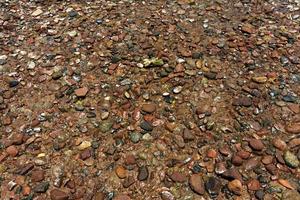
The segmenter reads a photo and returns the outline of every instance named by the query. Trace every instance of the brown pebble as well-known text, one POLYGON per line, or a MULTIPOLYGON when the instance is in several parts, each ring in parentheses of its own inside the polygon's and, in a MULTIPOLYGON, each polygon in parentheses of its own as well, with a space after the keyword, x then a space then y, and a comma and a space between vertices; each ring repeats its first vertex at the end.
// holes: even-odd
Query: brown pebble
POLYGON ((18 150, 16 146, 12 145, 8 147, 7 147, 6 151, 8 154, 9 155, 12 157, 13 157, 17 156, 19 151, 18 150))
POLYGON ((262 163, 266 165, 271 164, 273 161, 273 156, 269 155, 267 155, 262 158, 262 163))
POLYGON ((31 173, 31 178, 32 182, 39 182, 43 180, 44 180, 45 176, 45 172, 43 170, 37 169, 38 170, 33 170, 31 173))
POLYGON ((274 138, 272 142, 274 146, 275 147, 280 150, 283 151, 287 146, 287 145, 284 141, 279 138, 275 138, 275 140, 274 138))
POLYGON ((125 162, 124 160, 125 164, 126 165, 132 165, 136 164, 136 160, 134 155, 130 154, 131 155, 127 155, 125 158, 125 162))
POLYGON ((292 123, 286 126, 285 129, 288 133, 295 134, 299 134, 300 132, 300 122, 296 123, 292 123))
POLYGON ((212 158, 216 158, 217 156, 217 151, 213 149, 209 149, 207 153, 207 157, 212 158))
POLYGON ((264 145, 261 140, 257 139, 250 139, 249 142, 250 147, 254 150, 259 151, 263 150, 264 146, 264 145))
POLYGON ((131 199, 128 195, 122 194, 120 194, 116 196, 113 200, 131 200, 131 199))
POLYGON ((13 135, 11 141, 12 139, 12 144, 15 145, 21 145, 23 142, 23 134, 15 134, 13 135))
POLYGON ((153 103, 149 103, 147 104, 143 104, 141 109, 143 109, 141 110, 148 113, 152 113, 156 111, 156 105, 153 103))
POLYGON ((88 88, 87 87, 83 87, 83 88, 76 89, 75 92, 76 96, 81 97, 85 97, 88 91, 88 88))
POLYGON ((247 186, 249 190, 256 191, 260 189, 260 182, 258 180, 254 179, 253 179, 249 181, 247 185, 247 186))
POLYGON ((243 161, 243 160, 240 156, 234 155, 231 160, 232 164, 236 166, 238 166, 242 165, 243 161))
POLYGON ((115 170, 116 175, 121 179, 122 179, 126 178, 127 174, 127 170, 122 166, 117 166, 115 170))
POLYGON ((204 184, 202 178, 199 174, 194 174, 190 177, 189 182, 189 184, 192 190, 197 193, 197 194, 202 195, 205 193, 204 184))
POLYGON ((24 196, 28 196, 31 192, 31 188, 28 186, 24 186, 22 192, 24 196))
POLYGON ((124 180, 122 184, 124 188, 128 188, 129 187, 135 183, 135 180, 133 176, 130 176, 128 177, 124 180))
POLYGON ((51 200, 67 200, 69 199, 69 195, 65 192, 61 190, 57 189, 52 189, 54 190, 50 191, 50 196, 51 200))
POLYGON ((250 157, 251 153, 250 152, 243 150, 239 150, 241 151, 237 152, 237 156, 241 157, 243 159, 248 159, 250 157))
POLYGON ((184 173, 178 172, 173 172, 170 177, 174 182, 177 182, 182 183, 186 181, 187 179, 186 175, 184 173))
POLYGON ((288 147, 290 148, 294 148, 298 146, 300 146, 300 138, 295 138, 291 140, 288 142, 288 147))
POLYGON ((234 180, 229 182, 228 185, 228 189, 233 192, 233 193, 237 195, 241 195, 242 189, 243 189, 241 181, 237 179, 234 180))
POLYGON ((105 193, 101 192, 97 192, 94 196, 94 200, 105 200, 105 193))

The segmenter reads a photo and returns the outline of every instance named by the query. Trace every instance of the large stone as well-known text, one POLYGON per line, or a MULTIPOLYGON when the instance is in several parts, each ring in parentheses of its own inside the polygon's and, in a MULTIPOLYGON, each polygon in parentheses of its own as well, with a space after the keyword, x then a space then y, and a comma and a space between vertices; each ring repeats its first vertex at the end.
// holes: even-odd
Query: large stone
POLYGON ((204 184, 202 178, 199 174, 194 174, 190 177, 189 182, 189 184, 192 190, 198 194, 203 195, 205 193, 204 184))
POLYGON ((51 200, 67 200, 69 199, 69 195, 65 192, 61 190, 57 189, 53 189, 52 191, 51 189, 50 196, 51 200))

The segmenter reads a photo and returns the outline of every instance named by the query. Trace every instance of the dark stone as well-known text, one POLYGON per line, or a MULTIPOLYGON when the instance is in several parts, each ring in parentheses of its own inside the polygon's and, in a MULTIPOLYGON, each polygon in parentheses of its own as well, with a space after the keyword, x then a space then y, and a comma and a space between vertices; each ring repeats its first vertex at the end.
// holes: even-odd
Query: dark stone
POLYGON ((217 73, 211 72, 205 72, 203 73, 204 77, 206 77, 208 79, 212 80, 216 80, 217 78, 217 73))
POLYGON ((220 180, 214 177, 209 177, 207 181, 205 183, 205 188, 206 190, 212 198, 213 198, 217 197, 219 193, 221 188, 221 184, 220 180))
POLYGON ((148 176, 149 176, 149 172, 147 166, 141 166, 138 171, 138 178, 137 176, 138 180, 143 181, 147 180, 148 176))
POLYGON ((263 190, 259 190, 255 192, 255 197, 259 200, 263 200, 264 198, 264 191, 263 190))
POLYGON ((50 182, 44 182, 40 183, 34 187, 34 192, 39 193, 45 193, 48 189, 50 184, 48 183, 50 182))
POLYGON ((12 80, 10 81, 9 82, 9 87, 16 87, 19 83, 19 81, 17 80, 12 80))
POLYGON ((144 122, 141 122, 140 126, 143 130, 148 131, 152 131, 153 130, 153 126, 148 122, 146 121, 142 121, 144 122))

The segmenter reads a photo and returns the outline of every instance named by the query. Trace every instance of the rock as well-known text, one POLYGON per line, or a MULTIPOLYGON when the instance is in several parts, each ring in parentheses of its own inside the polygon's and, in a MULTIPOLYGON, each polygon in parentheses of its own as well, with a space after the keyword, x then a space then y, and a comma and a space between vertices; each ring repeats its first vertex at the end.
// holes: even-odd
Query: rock
POLYGON ((274 138, 272 142, 273 144, 273 146, 282 151, 285 149, 286 149, 287 145, 284 141, 279 138, 274 138))
POLYGON ((83 150, 88 148, 91 147, 91 142, 89 141, 85 141, 81 142, 81 143, 78 147, 79 150, 83 150))
POLYGON ((75 30, 71 31, 70 30, 67 34, 71 37, 73 37, 77 36, 77 31, 75 30))
POLYGON ((261 83, 259 84, 267 82, 268 78, 264 76, 259 76, 261 77, 252 77, 252 81, 256 82, 257 83, 261 83))
POLYGON ((202 178, 199 174, 195 174, 191 175, 191 176, 189 180, 189 184, 192 190, 196 193, 200 195, 203 195, 205 193, 204 184, 202 178))
POLYGON ((182 91, 183 87, 181 86, 177 86, 175 87, 174 87, 172 91, 173 91, 174 94, 178 94, 182 91))
POLYGON ((284 157, 283 157, 286 164, 288 166, 292 168, 297 168, 299 165, 299 161, 296 155, 295 155, 291 152, 290 151, 286 151, 284 154, 284 157))
POLYGON ((39 169, 37 170, 33 170, 31 173, 31 181, 34 182, 39 182, 44 180, 45 176, 45 172, 43 170, 39 170, 39 169))
POLYGON ((205 72, 203 73, 204 77, 206 77, 208 79, 212 80, 216 80, 217 78, 217 73, 213 72, 205 72))
POLYGON ((252 170, 259 166, 260 162, 260 158, 259 157, 255 157, 253 158, 252 158, 248 160, 244 163, 245 170, 247 171, 252 170))
POLYGON ((8 154, 9 155, 12 157, 16 157, 17 156, 19 152, 16 146, 12 145, 8 147, 7 146, 6 151, 8 154))
POLYGON ((110 131, 113 125, 113 122, 109 120, 105 120, 107 121, 102 121, 99 127, 99 128, 102 133, 106 133, 106 132, 110 131))
POLYGON ((140 124, 140 126, 143 130, 148 131, 149 131, 149 132, 153 130, 153 127, 150 123, 146 121, 142 121, 140 124))
POLYGON ((38 16, 43 13, 43 12, 44 11, 39 8, 35 10, 31 15, 35 17, 38 16))
POLYGON ((17 80, 13 80, 9 81, 8 85, 9 83, 9 87, 15 87, 19 85, 19 81, 17 80))
POLYGON ((75 92, 76 96, 79 97, 85 97, 88 92, 89 91, 87 87, 83 87, 83 88, 76 89, 75 92))
POLYGON ((217 156, 217 151, 213 149, 209 149, 207 153, 207 157, 210 158, 216 158, 217 156))
POLYGON ((106 195, 104 194, 106 193, 101 192, 97 192, 95 195, 93 200, 105 200, 106 195))
POLYGON ((248 107, 252 106, 252 102, 251 98, 247 97, 242 97, 238 98, 235 98, 232 103, 233 106, 241 106, 248 107))
POLYGON ((260 189, 260 182, 258 180, 254 179, 253 179, 249 181, 247 185, 247 186, 249 190, 256 191, 260 189))
POLYGON ((153 103, 149 103, 147 104, 143 104, 142 107, 142 111, 149 113, 152 113, 156 111, 156 105, 153 103))
POLYGON ((63 72, 61 71, 57 71, 52 74, 52 78, 53 80, 57 80, 61 78, 63 76, 63 72))
POLYGON ((264 146, 264 145, 261 140, 257 139, 250 139, 249 142, 249 146, 254 150, 259 151, 263 150, 264 146))
POLYGON ((90 149, 87 149, 83 150, 80 154, 80 159, 85 160, 91 157, 92 156, 91 151, 90 149))
POLYGON ((127 177, 127 170, 122 166, 118 166, 117 168, 116 166, 115 172, 117 176, 121 179, 123 179, 127 177))
POLYGON ((39 183, 39 184, 35 186, 33 190, 35 191, 33 192, 40 193, 45 193, 48 189, 50 184, 48 183, 50 182, 41 182, 43 183, 39 183))
POLYGON ((282 199, 287 200, 296 200, 300 199, 300 195, 298 191, 294 190, 285 190, 282 195, 282 199))
POLYGON ((246 33, 251 34, 255 33, 255 27, 252 25, 248 23, 246 24, 244 24, 241 28, 242 31, 246 33))
POLYGON ((131 200, 131 199, 128 195, 122 194, 120 194, 116 196, 113 200, 131 200))
POLYGON ((124 188, 128 188, 129 187, 135 183, 135 181, 134 177, 130 176, 128 177, 124 180, 122 184, 124 188))
POLYGON ((29 164, 26 164, 22 166, 15 171, 15 173, 21 175, 25 175, 31 170, 35 167, 34 166, 32 163, 27 163, 29 164))
POLYGON ((173 172, 170 177, 174 182, 183 183, 187 180, 187 178, 185 174, 180 172, 173 172))
POLYGON ((295 138, 293 139, 288 142, 288 147, 290 148, 294 148, 300 146, 300 138, 295 138))
POLYGON ((195 135, 191 133, 193 132, 189 131, 191 130, 185 129, 183 131, 183 136, 184 142, 188 142, 194 140, 195 139, 195 135))
POLYGON ((289 189, 294 190, 295 188, 291 185, 289 181, 284 179, 278 179, 278 182, 283 186, 289 189))
POLYGON ((209 177, 207 181, 205 183, 205 188, 206 190, 212 198, 213 198, 217 197, 220 191, 222 185, 221 184, 220 180, 214 177, 209 177))
POLYGON ((246 160, 247 159, 250 157, 251 153, 247 151, 243 150, 241 150, 237 152, 237 156, 241 157, 241 158, 246 160))
POLYGON ((13 145, 21 145, 23 142, 23 137, 24 139, 23 134, 14 134, 11 139, 13 145))
POLYGON ((236 166, 238 166, 242 165, 243 161, 243 160, 240 156, 234 155, 231 160, 232 164, 236 166))
POLYGON ((67 200, 69 199, 69 195, 65 192, 61 190, 57 189, 54 189, 50 191, 50 199, 53 200, 67 200))
POLYGON ((228 180, 232 180, 237 179, 241 181, 242 181, 242 176, 239 171, 235 168, 230 168, 232 169, 229 169, 220 175, 222 176, 222 177, 228 180))
POLYGON ((168 191, 163 191, 162 190, 161 195, 162 200, 175 200, 175 198, 173 194, 168 191))
POLYGON ((299 134, 300 132, 300 123, 299 122, 297 123, 292 123, 286 126, 285 129, 288 133, 295 134, 299 134))
POLYGON ((226 173, 226 169, 227 170, 224 162, 220 162, 216 164, 215 167, 215 173, 219 175, 224 173, 225 171, 226 173))
POLYGON ((149 173, 147 166, 143 166, 139 167, 137 179, 140 181, 144 181, 148 179, 149 173))
POLYGON ((232 192, 237 195, 241 195, 242 189, 243 189, 241 181, 237 179, 234 180, 229 182, 228 185, 228 189, 232 192))
POLYGON ((130 132, 129 138, 130 136, 130 140, 134 143, 138 143, 140 140, 142 136, 140 133, 136 132, 132 132, 131 134, 130 132))
POLYGON ((263 190, 259 190, 255 192, 255 197, 259 200, 263 200, 265 195, 263 190))

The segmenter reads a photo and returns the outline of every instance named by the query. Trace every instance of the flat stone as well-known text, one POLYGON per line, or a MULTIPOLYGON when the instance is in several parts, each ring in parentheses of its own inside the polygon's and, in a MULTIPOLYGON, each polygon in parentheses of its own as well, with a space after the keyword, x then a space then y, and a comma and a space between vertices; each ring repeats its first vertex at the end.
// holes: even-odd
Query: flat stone
POLYGON ((146 131, 152 131, 153 130, 153 126, 148 122, 146 121, 142 121, 140 125, 141 128, 146 131))
POLYGON ((31 15, 35 17, 38 16, 43 13, 43 12, 44 11, 39 8, 35 10, 31 15))
POLYGON ((148 179, 149 174, 148 167, 146 166, 141 166, 140 168, 139 166, 137 179, 140 181, 144 181, 148 179))
POLYGON ((123 179, 127 177, 127 170, 122 166, 117 166, 115 170, 116 175, 121 179, 123 179))
POLYGON ((274 138, 272 142, 273 146, 282 151, 285 149, 286 149, 287 145, 284 141, 279 138, 274 138))
POLYGON ((300 132, 300 123, 292 123, 290 124, 285 127, 285 129, 288 133, 295 134, 299 134, 300 132))
POLYGON ((198 174, 195 174, 191 175, 191 176, 189 180, 189 184, 192 190, 196 193, 200 195, 203 195, 205 192, 204 183, 201 176, 198 174))
POLYGON ((249 146, 254 150, 259 151, 263 150, 264 146, 264 145, 261 140, 257 139, 250 139, 249 142, 249 146))
POLYGON ((156 111, 156 105, 152 103, 147 103, 149 104, 143 104, 141 109, 143 109, 141 110, 148 113, 152 113, 156 111))
POLYGON ((54 189, 50 191, 50 199, 53 200, 67 200, 69 199, 69 195, 65 192, 61 190, 57 189, 54 189))
POLYGON ((44 182, 40 183, 34 187, 34 191, 37 193, 45 193, 48 189, 50 184, 48 183, 50 182, 44 182))
POLYGON ((212 198, 213 198, 217 197, 221 189, 221 185, 222 187, 220 180, 214 177, 209 177, 207 181, 205 183, 205 188, 206 190, 212 198))
POLYGON ((81 87, 83 88, 76 89, 75 92, 76 96, 79 97, 85 97, 88 92, 89 91, 87 87, 81 87))
POLYGON ((180 172, 173 172, 170 177, 174 182, 183 183, 187 180, 187 178, 185 174, 180 172))
POLYGON ((17 156, 19 152, 16 146, 12 145, 8 147, 7 146, 6 151, 8 154, 9 155, 12 157, 16 157, 17 156))
POLYGON ((39 182, 44 180, 45 176, 45 172, 43 170, 37 169, 38 170, 33 170, 31 173, 31 181, 34 182, 39 182))

